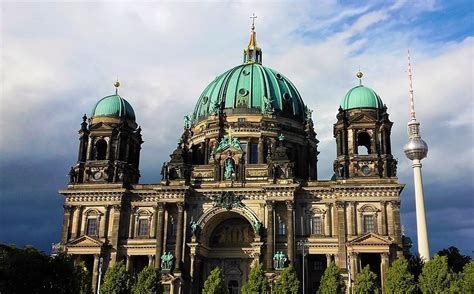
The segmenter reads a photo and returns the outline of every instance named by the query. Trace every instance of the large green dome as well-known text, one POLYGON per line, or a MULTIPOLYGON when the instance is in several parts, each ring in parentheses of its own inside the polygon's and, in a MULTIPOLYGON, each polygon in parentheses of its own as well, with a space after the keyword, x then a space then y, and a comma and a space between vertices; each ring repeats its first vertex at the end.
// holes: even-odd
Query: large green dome
POLYGON ((127 118, 135 121, 135 114, 133 109, 129 102, 117 94, 114 95, 106 96, 97 102, 92 112, 92 117, 105 116, 115 117, 122 118, 127 118))
POLYGON ((296 88, 285 76, 274 70, 255 62, 250 62, 235 67, 216 77, 205 89, 199 98, 192 117, 195 122, 206 118, 210 115, 216 113, 217 106, 223 102, 225 109, 232 109, 237 113, 268 113, 268 104, 271 103, 271 108, 274 113, 279 114, 300 120, 304 120, 305 107, 301 97, 296 88))
POLYGON ((383 103, 381 99, 375 92, 375 91, 370 88, 366 87, 362 85, 357 86, 350 89, 341 102, 341 108, 345 110, 359 108, 372 108, 379 109, 383 108, 383 103))

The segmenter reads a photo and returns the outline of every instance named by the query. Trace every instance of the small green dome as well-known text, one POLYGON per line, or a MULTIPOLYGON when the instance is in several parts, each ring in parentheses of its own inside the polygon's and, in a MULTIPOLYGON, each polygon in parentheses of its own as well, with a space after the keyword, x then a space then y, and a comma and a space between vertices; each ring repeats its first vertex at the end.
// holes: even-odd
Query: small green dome
POLYGON ((357 85, 359 86, 354 87, 348 91, 344 98, 341 102, 341 108, 345 110, 357 108, 372 108, 379 109, 383 108, 383 103, 380 97, 376 93, 375 91, 370 88, 366 87, 362 85, 357 85))
POLYGON ((92 112, 92 117, 104 116, 108 116, 122 118, 127 118, 135 121, 135 114, 133 109, 129 102, 117 94, 114 95, 106 96, 97 102, 92 112))
POLYGON ((206 118, 215 112, 217 105, 224 102, 224 109, 234 109, 239 113, 268 113, 269 103, 271 104, 272 113, 279 114, 300 120, 304 120, 305 107, 301 97, 296 88, 285 76, 274 70, 257 63, 247 63, 235 67, 218 76, 205 89, 198 100, 192 118, 195 122, 206 118))

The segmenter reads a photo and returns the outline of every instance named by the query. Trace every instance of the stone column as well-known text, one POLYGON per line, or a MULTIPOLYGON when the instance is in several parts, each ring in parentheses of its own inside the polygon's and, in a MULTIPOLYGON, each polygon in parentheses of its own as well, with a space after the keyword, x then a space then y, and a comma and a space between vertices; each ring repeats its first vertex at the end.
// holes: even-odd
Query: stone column
POLYGON ((77 206, 75 210, 75 238, 77 238, 81 236, 81 231, 82 217, 82 213, 83 207, 81 206, 77 206))
POLYGON ((63 206, 64 210, 63 223, 62 228, 61 241, 62 243, 66 243, 68 240, 70 235, 71 219, 71 215, 72 207, 68 205, 65 205, 63 206))
POLYGON ((332 261, 332 254, 326 254, 327 263, 327 267, 329 267, 329 266, 332 261))
POLYGON ((154 262, 154 256, 152 255, 148 255, 148 266, 152 266, 154 262))
POLYGON ((127 254, 126 257, 126 262, 125 267, 126 265, 126 269, 130 274, 131 270, 132 264, 131 258, 132 258, 131 256, 127 254))
POLYGON ((338 201, 335 203, 337 213, 336 217, 337 221, 336 228, 337 226, 338 246, 338 266, 341 268, 346 268, 347 259, 346 258, 346 239, 345 216, 345 202, 343 201, 338 201))
POLYGON ((294 208, 293 201, 286 201, 287 213, 287 251, 289 262, 293 263, 295 262, 294 257, 294 225, 293 216, 294 208))
POLYGON ((115 251, 115 253, 113 249, 112 251, 111 258, 111 262, 112 264, 116 261, 117 257, 118 243, 119 239, 120 227, 121 209, 121 205, 113 205, 113 216, 112 231, 110 235, 110 244, 115 251))
POLYGON ((104 205, 104 209, 105 209, 104 215, 100 218, 100 221, 99 226, 100 224, 99 231, 99 238, 105 238, 106 240, 107 236, 106 230, 108 223, 108 218, 109 220, 108 213, 109 205, 104 205))
POLYGON ((264 158, 265 156, 263 147, 263 139, 261 136, 258 141, 258 164, 263 164, 264 162, 264 158))
POLYGON ((271 200, 266 203, 267 213, 267 232, 266 253, 266 265, 267 271, 271 271, 273 270, 273 266, 274 244, 274 204, 271 200))
POLYGON ((385 236, 386 234, 387 236, 387 232, 386 215, 386 201, 380 201, 381 209, 380 221, 381 223, 381 230, 378 232, 385 236))
POLYGON ((363 233, 364 235, 364 231, 362 226, 363 220, 363 216, 362 212, 360 212, 358 213, 357 226, 358 234, 362 235, 363 233))
POLYGON ((93 268, 92 271, 92 292, 95 293, 97 288, 98 277, 99 263, 99 258, 100 258, 99 254, 94 254, 93 268))
POLYGON ((381 253, 381 275, 382 289, 385 289, 386 282, 388 269, 389 267, 389 254, 388 252, 385 252, 381 253))
POLYGON ((390 202, 386 203, 388 204, 386 208, 387 212, 387 224, 388 236, 393 237, 394 235, 394 224, 393 219, 394 221, 393 214, 393 208, 390 202))
POLYGON ((351 214, 352 215, 353 231, 353 236, 357 236, 357 235, 362 233, 360 232, 362 231, 358 230, 359 221, 357 219, 357 202, 353 202, 351 214))
POLYGON ((346 212, 347 222, 348 229, 347 227, 347 232, 349 236, 354 236, 354 224, 352 212, 353 208, 353 203, 351 202, 347 202, 347 208, 346 212))
POLYGON ((204 150, 204 164, 208 164, 209 162, 209 155, 210 157, 209 150, 209 141, 210 141, 209 139, 205 139, 204 150))
POLYGON ((135 228, 135 224, 136 214, 135 216, 136 208, 134 207, 132 207, 130 211, 129 225, 128 236, 129 239, 133 239, 135 234, 134 235, 135 228))
POLYGON ((163 224, 164 226, 164 205, 161 203, 157 203, 159 204, 155 207, 156 221, 156 241, 155 262, 155 268, 159 269, 160 267, 162 251, 164 229, 163 224))
MULTIPOLYGON (((402 235, 401 231, 400 212, 400 201, 395 200, 390 202, 392 208, 393 220, 393 231, 394 235, 393 236, 394 240, 397 245, 397 256, 400 257, 403 252, 402 235)), ((428 255, 424 255, 429 257, 429 253, 428 251, 428 255)), ((423 258, 425 256, 419 255, 423 258)))
POLYGON ((176 257, 175 266, 175 271, 180 273, 181 269, 182 254, 183 244, 183 229, 184 207, 184 203, 177 203, 178 212, 177 229, 177 233, 175 251, 175 259, 176 257))
POLYGON ((327 202, 326 207, 327 209, 325 215, 325 235, 329 237, 333 236, 332 235, 332 221, 331 204, 327 202))

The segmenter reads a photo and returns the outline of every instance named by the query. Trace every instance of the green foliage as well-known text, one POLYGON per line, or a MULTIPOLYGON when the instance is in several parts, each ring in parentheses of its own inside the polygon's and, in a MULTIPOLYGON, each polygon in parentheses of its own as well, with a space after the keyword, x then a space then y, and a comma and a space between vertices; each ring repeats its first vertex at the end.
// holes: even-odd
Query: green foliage
POLYGON ((132 288, 132 294, 150 294, 161 293, 163 292, 161 282, 161 278, 159 273, 157 269, 152 266, 148 266, 143 269, 138 275, 135 283, 132 288))
POLYGON ((85 285, 86 277, 82 267, 74 265, 72 258, 64 253, 60 253, 54 257, 46 255, 30 246, 22 248, 0 244, 0 293, 81 293, 87 293, 87 286, 85 285))
POLYGON ((463 269, 465 265, 469 263, 471 259, 469 256, 461 255, 458 248, 452 246, 447 249, 440 250, 437 254, 440 256, 446 256, 449 268, 452 272, 457 273, 461 272, 463 269))
POLYGON ((457 275, 455 280, 451 283, 450 292, 453 293, 474 293, 474 261, 471 261, 465 265, 462 272, 461 272, 457 275))
POLYGON ((212 270, 210 274, 207 278, 204 284, 204 288, 203 289, 202 294, 228 294, 228 290, 225 283, 225 279, 223 270, 219 267, 217 267, 212 270))
POLYGON ((326 269, 321 279, 320 286, 316 294, 336 294, 345 293, 345 284, 343 280, 339 269, 334 262, 331 262, 329 266, 326 269))
POLYGON ((289 266, 284 268, 280 274, 280 276, 275 283, 275 293, 278 294, 290 294, 288 293, 294 294, 298 293, 300 287, 300 283, 293 265, 290 264, 289 266))
POLYGON ((435 255, 433 259, 425 263, 421 274, 419 280, 420 288, 423 293, 444 293, 449 291, 451 279, 451 275, 448 266, 447 259, 445 256, 441 256, 435 255))
POLYGON ((123 294, 130 293, 131 287, 131 276, 127 271, 123 261, 121 261, 116 263, 108 268, 105 274, 104 281, 100 288, 100 294, 123 294))
POLYGON ((385 289, 387 294, 393 294, 416 293, 417 287, 415 282, 414 275, 409 272, 409 262, 403 257, 402 257, 395 260, 392 264, 388 271, 387 276, 387 280, 385 289))
POLYGON ((268 288, 269 290, 269 284, 262 266, 259 262, 257 265, 251 268, 249 275, 248 282, 244 283, 241 289, 242 294, 256 294, 260 293, 265 294, 269 293, 268 288))
POLYGON ((356 281, 354 287, 354 293, 356 294, 375 293, 379 293, 380 289, 378 285, 377 279, 377 275, 374 272, 370 271, 370 269, 368 265, 367 266, 363 268, 361 272, 357 275, 356 281))
POLYGON ((408 260, 409 262, 409 272, 414 275, 415 282, 418 282, 420 276, 423 269, 424 263, 423 259, 416 255, 410 255, 408 260))

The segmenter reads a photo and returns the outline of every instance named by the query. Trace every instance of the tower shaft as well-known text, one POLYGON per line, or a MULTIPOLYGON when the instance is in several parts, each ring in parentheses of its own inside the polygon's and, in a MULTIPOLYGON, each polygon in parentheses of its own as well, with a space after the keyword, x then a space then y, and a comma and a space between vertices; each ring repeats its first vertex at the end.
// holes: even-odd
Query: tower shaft
POLYGON ((416 210, 417 232, 418 249, 420 257, 425 261, 430 259, 429 249, 429 245, 426 220, 424 202, 423 184, 421 168, 422 166, 420 159, 414 159, 412 165, 414 173, 414 184, 415 196, 416 210))

